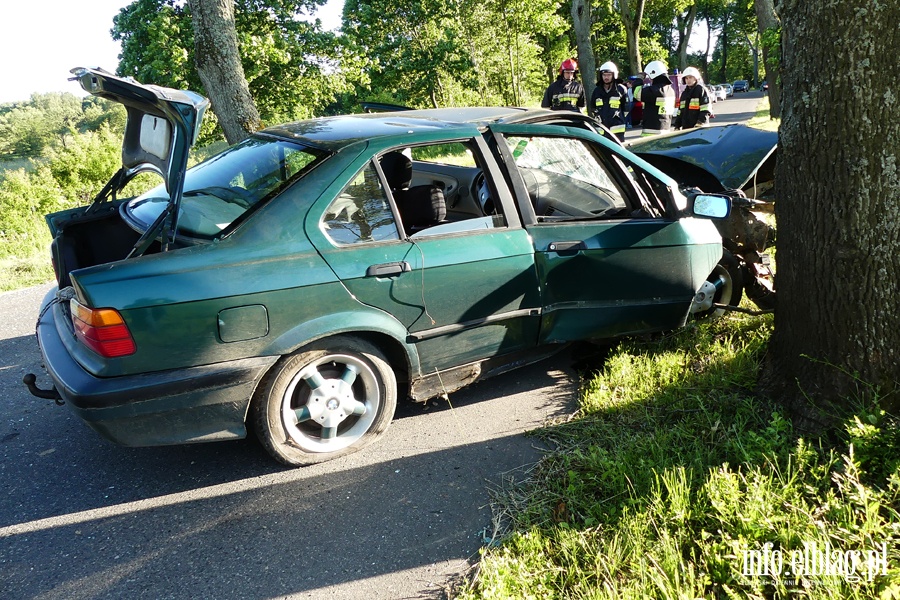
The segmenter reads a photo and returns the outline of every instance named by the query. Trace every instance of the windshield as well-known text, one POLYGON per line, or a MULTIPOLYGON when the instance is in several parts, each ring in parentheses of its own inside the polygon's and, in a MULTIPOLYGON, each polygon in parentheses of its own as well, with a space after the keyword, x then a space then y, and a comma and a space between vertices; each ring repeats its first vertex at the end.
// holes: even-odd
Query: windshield
MULTIPOLYGON (((295 180, 301 177, 326 156, 325 152, 289 142, 261 137, 252 137, 193 167, 186 172, 184 188, 178 219, 178 235, 211 240, 226 230, 254 207, 274 196, 295 180)), ((161 213, 170 201, 164 185, 160 185, 128 202, 125 209, 128 216, 145 231, 161 213)))

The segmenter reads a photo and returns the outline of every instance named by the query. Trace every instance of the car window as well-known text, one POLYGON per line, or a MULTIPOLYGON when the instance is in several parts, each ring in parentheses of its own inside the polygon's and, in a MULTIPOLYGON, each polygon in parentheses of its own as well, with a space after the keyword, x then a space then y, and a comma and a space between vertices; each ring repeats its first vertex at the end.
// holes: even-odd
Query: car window
POLYGON ((569 137, 507 136, 506 142, 512 154, 538 217, 571 218, 583 218, 612 217, 627 209, 626 194, 611 174, 607 166, 601 162, 598 155, 586 141, 569 137))
POLYGON ((438 235, 482 232, 486 229, 506 227, 508 223, 500 202, 496 200, 496 190, 483 169, 483 162, 474 139, 397 148, 387 152, 383 156, 392 155, 396 161, 398 155, 406 156, 408 170, 400 170, 410 178, 404 181, 392 181, 393 168, 385 173, 405 233, 412 238, 438 235))
POLYGON ((471 167, 476 167, 477 163, 472 151, 464 144, 456 142, 457 143, 445 143, 411 148, 412 161, 424 163, 430 163, 471 167))
POLYGON ((399 239, 399 234, 393 213, 380 179, 371 161, 341 192, 327 208, 322 218, 321 227, 325 234, 337 245, 346 245, 399 239))
MULTIPOLYGON (((274 196, 307 172, 326 157, 325 153, 294 143, 253 136, 186 171, 178 224, 178 235, 204 239, 212 239, 227 229, 253 207, 274 196)), ((170 200, 164 185, 160 185, 130 201, 125 208, 130 216, 147 228, 158 217, 170 200)))

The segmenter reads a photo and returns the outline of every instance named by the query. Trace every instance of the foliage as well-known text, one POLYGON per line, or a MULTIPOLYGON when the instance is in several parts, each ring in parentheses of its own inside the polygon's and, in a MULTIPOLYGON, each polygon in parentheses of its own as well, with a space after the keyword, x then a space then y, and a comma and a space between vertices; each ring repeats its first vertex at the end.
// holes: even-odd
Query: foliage
MULTIPOLYGON (((350 0, 345 3, 342 31, 357 44, 359 54, 370 57, 367 67, 370 84, 369 89, 361 88, 357 92, 365 101, 379 96, 393 103, 418 107, 435 106, 461 106, 475 104, 530 104, 538 102, 547 84, 546 72, 547 42, 558 38, 565 30, 565 21, 557 13, 560 4, 555 0, 534 0, 518 3, 501 0, 482 2, 467 0, 422 3, 415 0, 403 0, 399 2, 350 0)), ((571 48, 567 43, 564 52, 550 60, 571 56, 571 48)))
MULTIPOLYGON (((313 11, 324 0, 239 0, 235 7, 235 23, 242 63, 249 87, 264 125, 320 115, 338 92, 350 90, 350 81, 358 80, 357 57, 353 56, 349 45, 332 33, 322 31, 319 21, 310 23, 298 17, 313 11)), ((194 35, 187 4, 174 0, 135 0, 115 17, 112 36, 122 42, 122 56, 117 72, 142 82, 180 89, 190 89, 206 94, 194 67, 194 35)), ((215 136, 211 130, 214 120, 204 130, 202 142, 211 141, 215 136)))
POLYGON ((70 93, 32 94, 29 101, 7 105, 0 108, 0 154, 23 157, 40 157, 48 147, 57 144, 65 145, 72 134, 98 128, 104 123, 113 126, 124 126, 125 110, 120 106, 91 96, 83 100, 70 93))
POLYGON ((500 544, 484 549, 477 578, 460 594, 460 598, 782 598, 793 592, 812 599, 894 597, 900 592, 900 548, 896 545, 900 516, 900 423, 875 403, 859 406, 856 415, 828 439, 798 439, 780 410, 753 392, 772 326, 771 319, 739 316, 701 324, 653 342, 629 341, 614 349, 598 372, 587 375, 576 418, 544 428, 536 435, 557 445, 539 464, 527 483, 508 484, 494 495, 497 518, 512 528, 500 544), (845 574, 799 578, 787 574, 796 550, 883 551, 887 567, 868 580, 864 561, 857 565, 858 580, 845 574), (783 554, 786 569, 767 576, 751 569, 766 549, 783 554))

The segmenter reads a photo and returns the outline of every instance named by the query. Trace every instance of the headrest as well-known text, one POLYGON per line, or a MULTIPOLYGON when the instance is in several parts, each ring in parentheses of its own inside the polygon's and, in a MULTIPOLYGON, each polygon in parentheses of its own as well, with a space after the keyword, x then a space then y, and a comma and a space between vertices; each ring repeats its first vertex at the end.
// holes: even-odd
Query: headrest
POLYGON ((381 167, 392 191, 394 191, 408 188, 412 179, 412 163, 410 159, 400 151, 393 151, 383 155, 380 159, 381 167))

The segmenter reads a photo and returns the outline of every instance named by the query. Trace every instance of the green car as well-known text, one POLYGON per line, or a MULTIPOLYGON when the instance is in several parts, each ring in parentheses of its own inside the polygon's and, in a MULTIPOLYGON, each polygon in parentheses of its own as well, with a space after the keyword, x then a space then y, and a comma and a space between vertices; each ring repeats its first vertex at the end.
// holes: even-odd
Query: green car
POLYGON ((73 70, 86 92, 124 104, 128 114, 120 169, 88 207, 48 215, 58 287, 46 296, 36 330, 53 390, 42 390, 26 377, 31 392, 65 402, 100 435, 128 447, 239 439, 252 427, 274 458, 288 465, 311 464, 354 452, 383 434, 400 399, 423 401, 543 357, 575 340, 602 340, 681 327, 692 314, 708 314, 727 290, 717 268, 723 245, 711 218, 726 218, 731 206, 727 197, 681 193, 673 180, 611 140, 582 115, 513 108, 452 108, 325 117, 268 128, 188 170, 185 163, 208 101, 197 94, 143 85, 93 68, 73 70), (119 199, 119 191, 139 172, 160 174, 163 183, 138 197, 119 199))

